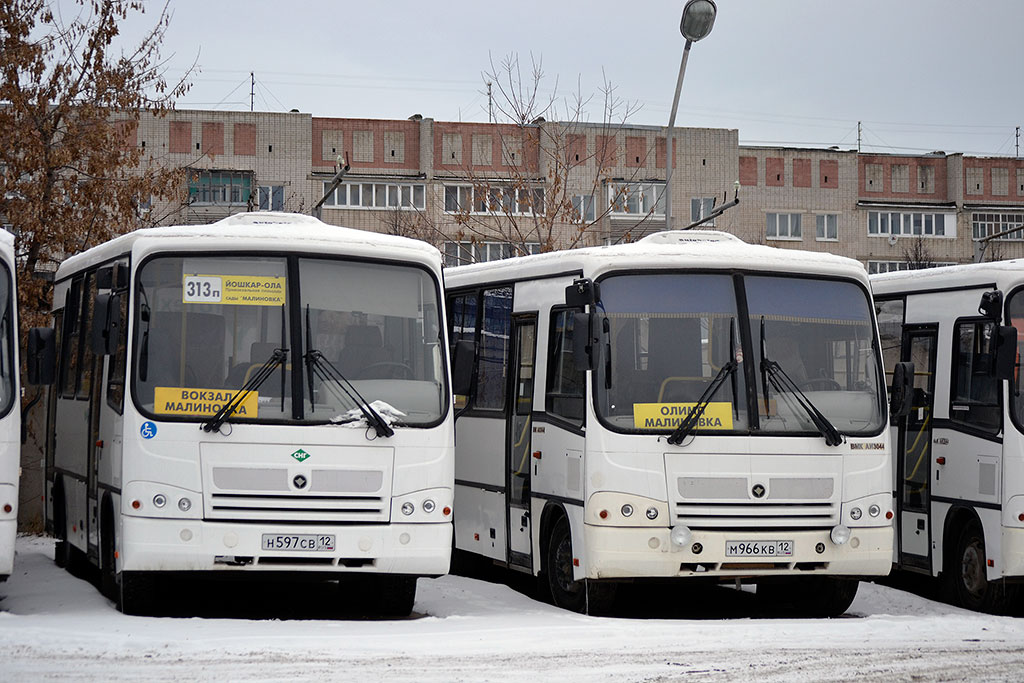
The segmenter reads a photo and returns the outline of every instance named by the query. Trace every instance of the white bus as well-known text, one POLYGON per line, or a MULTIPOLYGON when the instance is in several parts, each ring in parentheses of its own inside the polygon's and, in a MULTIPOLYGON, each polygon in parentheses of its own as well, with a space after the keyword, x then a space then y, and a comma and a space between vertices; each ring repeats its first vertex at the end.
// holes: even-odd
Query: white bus
POLYGON ((453 423, 437 249, 413 240, 324 225, 314 218, 282 213, 245 213, 209 225, 146 229, 124 235, 66 260, 56 272, 52 328, 33 329, 35 381, 56 380, 50 393, 46 463, 46 513, 56 538, 57 564, 90 563, 99 569, 101 584, 127 614, 147 611, 160 580, 175 574, 262 573, 264 577, 342 579, 343 602, 365 601, 380 614, 402 615, 412 610, 417 577, 446 574, 451 552, 453 480, 453 423), (57 346, 57 363, 45 357, 57 346))
POLYGON ((13 237, 5 230, 0 230, 0 581, 6 581, 13 569, 19 500, 19 483, 21 424, 19 380, 17 301, 13 244, 13 237))
POLYGON ((998 612, 1013 608, 1024 583, 1024 409, 1017 349, 1024 330, 1024 261, 1017 260, 892 273, 871 277, 887 372, 899 362, 913 362, 915 379, 910 414, 893 422, 894 458, 894 493, 897 516, 894 562, 901 569, 939 578, 947 599, 969 609, 998 612))
POLYGON ((842 257, 748 245, 728 234, 713 231, 659 232, 632 244, 542 254, 445 270, 448 321, 459 367, 469 344, 476 350, 470 395, 456 397, 455 546, 509 567, 543 577, 557 606, 590 613, 607 609, 619 581, 684 577, 757 583, 759 592, 810 615, 842 614, 855 597, 857 578, 889 573, 892 542, 890 460, 884 380, 867 277, 862 265, 842 257))

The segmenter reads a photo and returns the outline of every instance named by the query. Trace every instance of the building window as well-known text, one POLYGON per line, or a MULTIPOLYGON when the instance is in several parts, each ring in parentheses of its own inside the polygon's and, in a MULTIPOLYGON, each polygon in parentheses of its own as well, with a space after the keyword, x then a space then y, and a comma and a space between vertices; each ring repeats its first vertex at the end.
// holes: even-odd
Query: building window
POLYGON ((938 213, 868 211, 868 234, 872 236, 891 235, 895 236, 908 235, 927 237, 955 237, 955 215, 938 213))
POLYGON ((575 219, 580 222, 591 223, 595 221, 596 214, 595 205, 595 199, 593 195, 574 195, 572 199, 573 208, 575 213, 575 219))
POLYGON ((544 188, 515 188, 511 186, 499 186, 475 187, 468 185, 444 185, 444 210, 449 213, 468 211, 475 214, 501 214, 524 215, 543 214, 545 210, 544 188))
MULTIPOLYGON (((425 184, 369 183, 341 183, 323 204, 329 207, 361 209, 398 209, 421 210, 425 209, 425 184)), ((330 189, 330 182, 325 182, 323 188, 325 193, 330 189)))
MULTIPOLYGON (((867 264, 869 274, 873 274, 920 269, 920 265, 916 265, 906 261, 889 261, 869 260, 867 264)), ((933 262, 929 267, 937 267, 957 265, 955 262, 933 262)))
POLYGON ((504 242, 445 241, 444 246, 444 266, 455 266, 499 260, 524 255, 540 253, 540 244, 531 242, 520 245, 504 242))
POLYGON ((609 204, 612 216, 620 216, 624 215, 637 216, 649 214, 663 216, 665 212, 664 205, 664 183, 610 183, 608 187, 609 195, 609 204))
POLYGON ((252 188, 252 174, 248 172, 214 171, 192 169, 188 171, 189 183, 189 203, 193 205, 244 205, 249 203, 252 188))
POLYGON ((816 217, 816 240, 821 241, 838 241, 838 234, 837 230, 838 218, 838 214, 818 214, 816 217))
MULTIPOLYGON (((694 223, 707 216, 713 211, 715 203, 715 198, 691 198, 691 223, 694 223)), ((710 227, 715 225, 715 220, 711 219, 702 223, 701 225, 710 227)))
POLYGON ((1016 228, 1022 228, 1022 230, 1015 230, 1007 234, 993 239, 1000 240, 1017 241, 1024 240, 1024 213, 971 213, 973 239, 978 239, 1016 228))
POLYGON ((257 190, 259 210, 265 210, 280 211, 284 209, 284 186, 259 186, 257 190))
POLYGON ((798 240, 802 239, 801 224, 801 214, 795 213, 768 213, 766 216, 766 237, 773 239, 779 239, 798 240))

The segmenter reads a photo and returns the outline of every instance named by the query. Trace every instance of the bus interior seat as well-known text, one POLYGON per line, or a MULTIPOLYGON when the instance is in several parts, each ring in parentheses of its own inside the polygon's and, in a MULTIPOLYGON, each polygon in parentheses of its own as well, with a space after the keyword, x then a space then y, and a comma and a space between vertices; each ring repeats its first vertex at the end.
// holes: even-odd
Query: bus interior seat
POLYGON ((184 316, 178 313, 155 313, 149 331, 150 376, 148 381, 156 386, 210 388, 219 388, 216 384, 223 375, 224 351, 224 318, 218 314, 190 313, 184 316), (185 367, 180 366, 184 349, 185 367))
POLYGON ((345 343, 339 365, 339 369, 344 376, 349 379, 360 378, 365 370, 375 364, 388 362, 393 359, 384 345, 380 328, 374 325, 350 325, 345 332, 345 343))

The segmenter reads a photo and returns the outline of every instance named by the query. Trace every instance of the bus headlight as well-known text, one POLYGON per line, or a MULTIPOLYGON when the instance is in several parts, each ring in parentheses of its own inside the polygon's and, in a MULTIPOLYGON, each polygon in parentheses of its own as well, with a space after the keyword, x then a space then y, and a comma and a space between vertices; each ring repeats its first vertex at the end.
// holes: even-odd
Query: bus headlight
POLYGON ((830 538, 835 545, 842 545, 848 542, 851 536, 851 532, 849 528, 841 524, 832 528, 830 534, 830 538))
POLYGON ((424 512, 428 513, 432 513, 436 508, 436 504, 433 500, 428 498, 428 499, 424 500, 421 506, 424 512))
POLYGON ((659 513, 658 508, 654 506, 649 506, 646 511, 646 517, 650 520, 654 520, 658 517, 659 513))
POLYGON ((880 507, 876 504, 872 504, 868 509, 868 514, 872 517, 877 517, 880 513, 880 507))
POLYGON ((634 509, 632 505, 628 503, 622 505, 620 509, 622 516, 627 517, 631 517, 634 511, 634 509))
POLYGON ((850 515, 851 519, 855 520, 859 520, 862 516, 862 510, 858 507, 853 507, 850 511, 850 515))
POLYGON ((184 497, 178 500, 178 507, 182 512, 186 512, 190 510, 192 506, 192 503, 190 499, 186 497, 184 497))
POLYGON ((407 501, 401 505, 401 513, 407 516, 412 515, 415 510, 415 506, 410 502, 407 501))
POLYGON ((163 508, 167 503, 167 499, 165 495, 161 493, 159 493, 153 496, 153 503, 155 507, 159 508, 163 508))

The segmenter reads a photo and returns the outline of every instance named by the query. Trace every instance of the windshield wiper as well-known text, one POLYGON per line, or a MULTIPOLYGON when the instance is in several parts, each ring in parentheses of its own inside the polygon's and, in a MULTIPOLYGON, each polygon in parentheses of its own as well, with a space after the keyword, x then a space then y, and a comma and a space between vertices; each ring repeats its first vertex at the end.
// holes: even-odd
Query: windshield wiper
POLYGON ((341 404, 347 400, 355 404, 369 425, 373 427, 378 437, 391 437, 394 433, 393 429, 358 391, 352 383, 318 350, 311 348, 311 331, 308 305, 307 304, 306 319, 306 352, 304 356, 307 372, 311 404, 315 407, 313 391, 313 380, 314 374, 341 404))
POLYGON ((276 348, 268 359, 236 393, 221 408, 209 421, 201 425, 201 429, 206 432, 217 431, 222 426, 241 404, 250 393, 257 390, 273 373, 279 366, 283 366, 287 359, 288 349, 284 348, 276 348))
POLYGON ((764 384, 766 411, 768 402, 767 385, 768 381, 779 394, 788 393, 794 396, 796 401, 805 412, 823 437, 828 446, 840 446, 844 441, 839 431, 803 393, 792 379, 782 368, 777 361, 771 360, 765 356, 765 330, 764 319, 762 316, 761 325, 761 371, 764 384))
POLYGON ((738 365, 733 359, 724 364, 689 413, 667 439, 668 443, 672 445, 680 445, 684 439, 688 436, 698 424, 700 419, 714 395, 727 378, 735 372, 738 365))

